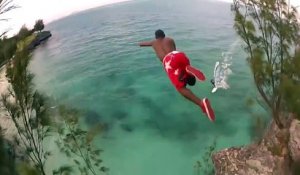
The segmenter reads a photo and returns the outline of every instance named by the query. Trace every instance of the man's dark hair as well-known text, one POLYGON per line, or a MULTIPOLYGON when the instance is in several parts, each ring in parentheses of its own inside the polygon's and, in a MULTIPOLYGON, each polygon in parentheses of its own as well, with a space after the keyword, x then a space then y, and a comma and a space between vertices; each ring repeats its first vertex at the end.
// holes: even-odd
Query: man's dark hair
POLYGON ((191 86, 194 86, 196 82, 196 78, 193 76, 188 76, 186 79, 186 83, 191 86))
POLYGON ((156 29, 155 36, 156 39, 160 38, 164 38, 165 36, 165 34, 163 30, 159 29, 157 31, 156 29))

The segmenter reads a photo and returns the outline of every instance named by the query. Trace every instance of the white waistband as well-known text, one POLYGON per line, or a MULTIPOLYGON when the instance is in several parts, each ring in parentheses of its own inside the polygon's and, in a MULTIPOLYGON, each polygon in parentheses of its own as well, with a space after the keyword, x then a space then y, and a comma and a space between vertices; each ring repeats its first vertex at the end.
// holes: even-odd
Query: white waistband
POLYGON ((175 51, 177 50, 173 51, 172 51, 169 53, 163 58, 163 63, 165 59, 165 58, 170 55, 172 54, 176 54, 181 52, 179 51, 175 51))

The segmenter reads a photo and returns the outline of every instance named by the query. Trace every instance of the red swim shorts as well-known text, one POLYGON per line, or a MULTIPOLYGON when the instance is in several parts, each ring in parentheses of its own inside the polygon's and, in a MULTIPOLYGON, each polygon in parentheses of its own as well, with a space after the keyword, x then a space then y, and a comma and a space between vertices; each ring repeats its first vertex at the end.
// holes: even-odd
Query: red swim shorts
POLYGON ((163 65, 167 74, 168 74, 169 78, 174 86, 178 90, 186 86, 187 83, 183 80, 183 77, 187 77, 188 75, 188 73, 186 71, 186 66, 190 65, 190 62, 188 58, 185 54, 185 53, 177 51, 172 51, 164 57, 163 61, 163 65))

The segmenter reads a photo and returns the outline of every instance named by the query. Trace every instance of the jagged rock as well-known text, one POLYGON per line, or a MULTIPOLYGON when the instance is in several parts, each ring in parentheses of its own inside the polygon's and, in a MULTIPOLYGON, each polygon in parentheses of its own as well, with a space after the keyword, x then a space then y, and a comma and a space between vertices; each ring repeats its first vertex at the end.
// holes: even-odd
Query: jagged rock
POLYGON ((242 147, 234 147, 225 149, 215 153, 212 156, 212 160, 214 164, 215 168, 215 174, 218 175, 291 175, 290 167, 291 163, 289 153, 293 159, 299 161, 300 159, 300 122, 297 120, 291 120, 291 117, 287 117, 283 124, 287 129, 279 129, 275 123, 276 122, 271 122, 263 138, 259 143, 246 146, 242 147))
POLYGON ((289 146, 290 154, 291 157, 293 161, 298 162, 300 161, 300 129, 300 121, 296 120, 295 120, 291 123, 290 132, 290 137, 288 145, 289 146))
POLYGON ((212 157, 215 167, 216 175, 226 175, 224 174, 233 175, 237 174, 240 175, 282 175, 286 173, 281 170, 285 165, 285 161, 283 157, 277 156, 273 156, 270 151, 266 151, 258 145, 251 145, 251 146, 240 148, 232 148, 223 150, 213 155, 212 157), (237 156, 233 155, 237 154, 237 156))

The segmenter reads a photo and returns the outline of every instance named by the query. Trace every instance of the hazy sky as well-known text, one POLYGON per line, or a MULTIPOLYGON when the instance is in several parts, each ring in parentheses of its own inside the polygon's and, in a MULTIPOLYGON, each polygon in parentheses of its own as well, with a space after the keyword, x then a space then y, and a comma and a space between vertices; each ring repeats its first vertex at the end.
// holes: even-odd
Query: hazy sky
MULTIPOLYGON (((21 7, 10 12, 3 16, 2 17, 10 18, 11 19, 7 22, 0 21, 0 33, 5 30, 10 29, 10 34, 16 33, 24 23, 30 28, 32 28, 34 24, 36 19, 43 19, 45 23, 68 15, 75 12, 95 7, 108 4, 115 3, 123 1, 128 1, 126 0, 13 0, 13 3, 21 7)), ((300 5, 300 0, 290 0, 291 4, 296 6, 300 5)), ((232 0, 219 0, 221 1, 232 2, 232 0)))
POLYGON ((5 15, 1 16, 1 18, 5 17, 11 19, 7 22, 0 21, 0 33, 7 29, 11 29, 10 33, 14 33, 18 31, 23 24, 26 24, 30 28, 32 28, 34 24, 36 19, 43 19, 45 23, 49 22, 56 19, 63 17, 75 12, 95 7, 118 2, 126 1, 128 0, 13 0, 13 4, 20 6, 20 8, 13 10, 5 15))

